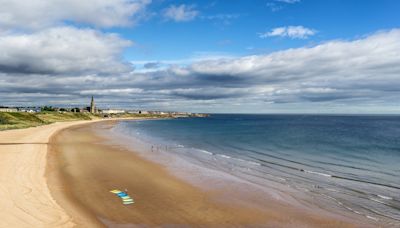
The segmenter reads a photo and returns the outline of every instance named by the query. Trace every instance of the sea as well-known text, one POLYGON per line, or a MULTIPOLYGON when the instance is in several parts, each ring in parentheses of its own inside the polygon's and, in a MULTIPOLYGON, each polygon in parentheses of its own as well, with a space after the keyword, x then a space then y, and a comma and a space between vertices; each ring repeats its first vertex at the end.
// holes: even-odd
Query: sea
POLYGON ((205 167, 227 173, 266 188, 274 183, 286 186, 322 203, 321 207, 337 209, 384 225, 400 227, 400 116, 388 115, 293 115, 213 114, 206 118, 186 118, 131 121, 121 121, 112 130, 140 141, 147 146, 148 151, 162 150, 167 153, 182 156, 196 164, 201 164, 205 167))

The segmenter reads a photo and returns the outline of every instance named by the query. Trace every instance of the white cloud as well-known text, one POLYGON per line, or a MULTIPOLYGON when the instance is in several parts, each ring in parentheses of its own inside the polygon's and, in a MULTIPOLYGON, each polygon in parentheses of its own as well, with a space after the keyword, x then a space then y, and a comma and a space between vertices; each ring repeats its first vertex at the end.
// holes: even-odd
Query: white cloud
MULTIPOLYGON (((137 107, 158 109, 163 107, 172 110, 204 111, 271 112, 317 112, 321 110, 325 112, 400 112, 398 101, 400 93, 400 29, 380 32, 355 40, 333 40, 315 46, 284 50, 268 54, 226 58, 201 59, 193 63, 187 63, 183 66, 171 65, 152 72, 129 72, 104 76, 94 73, 94 69, 107 69, 101 63, 90 69, 91 74, 84 74, 79 77, 64 74, 59 71, 58 75, 42 74, 33 75, 21 73, 17 76, 0 68, 0 99, 11 104, 22 104, 32 102, 45 104, 51 101, 56 101, 60 104, 70 104, 71 100, 88 103, 90 94, 96 94, 97 103, 101 106, 111 105, 133 108, 137 107)), ((115 63, 119 58, 112 58, 115 63)), ((43 65, 47 65, 45 60, 43 65)))
POLYGON ((196 73, 203 74, 230 75, 242 75, 246 77, 257 76, 258 80, 262 78, 275 81, 280 80, 303 78, 308 79, 315 77, 322 77, 326 80, 329 76, 333 79, 348 79, 358 77, 364 78, 368 76, 374 77, 374 75, 387 75, 390 71, 392 76, 394 72, 400 72, 400 67, 395 64, 400 58, 400 29, 396 29, 386 32, 380 32, 359 40, 349 41, 331 41, 312 47, 306 47, 275 52, 267 55, 256 55, 226 60, 201 62, 193 64, 190 68, 196 73))
POLYGON ((299 0, 276 0, 277 2, 281 2, 291 4, 296 3, 301 1, 299 0))
POLYGON ((199 12, 194 9, 194 6, 190 6, 183 4, 182 5, 176 6, 177 5, 172 5, 165 9, 164 12, 163 16, 168 20, 173 20, 177 22, 183 22, 192 20, 196 18, 199 14, 199 12))
POLYGON ((288 26, 284 27, 277 27, 266 33, 260 34, 260 38, 264 38, 277 36, 282 37, 288 37, 294 39, 305 39, 316 34, 317 32, 316 30, 308 28, 301 26, 288 26))
POLYGON ((285 8, 284 4, 285 5, 291 4, 298 3, 301 1, 299 0, 277 0, 273 1, 267 2, 266 6, 271 9, 272 12, 276 12, 281 10, 285 8))
POLYGON ((106 34, 90 29, 79 29, 72 27, 58 27, 44 30, 31 34, 9 34, 0 36, 0 49, 2 54, 0 56, 0 72, 27 74, 72 74, 93 73, 97 74, 120 73, 130 71, 130 68, 120 60, 120 56, 122 49, 132 44, 131 42, 121 39, 115 34, 106 34))
POLYGON ((46 27, 53 26, 68 21, 102 27, 125 26, 132 24, 141 14, 147 5, 150 4, 151 0, 70 0, 66 1, 62 0, 0 0, 0 27, 16 29, 17 28, 40 29, 46 27))

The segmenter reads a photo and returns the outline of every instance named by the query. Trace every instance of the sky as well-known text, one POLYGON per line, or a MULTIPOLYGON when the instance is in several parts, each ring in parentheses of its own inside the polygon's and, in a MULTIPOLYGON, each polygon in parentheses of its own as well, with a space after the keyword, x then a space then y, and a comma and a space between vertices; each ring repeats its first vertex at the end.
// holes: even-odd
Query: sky
POLYGON ((35 106, 48 105, 68 107, 86 106, 93 95, 99 108, 112 108, 219 113, 319 113, 400 114, 400 13, 400 1, 394 0, 218 0, 185 1, 169 0, 48 0, 0 0, 0 106, 35 106))

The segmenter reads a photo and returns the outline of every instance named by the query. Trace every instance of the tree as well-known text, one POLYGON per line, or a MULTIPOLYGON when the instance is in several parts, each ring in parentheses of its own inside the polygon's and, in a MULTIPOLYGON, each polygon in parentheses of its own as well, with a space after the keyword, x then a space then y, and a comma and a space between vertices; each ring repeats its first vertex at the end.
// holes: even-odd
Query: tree
POLYGON ((72 107, 71 112, 80 112, 80 109, 76 107, 74 108, 73 109, 72 107))
POLYGON ((55 111, 55 109, 51 106, 44 106, 43 108, 42 106, 42 111, 55 111))

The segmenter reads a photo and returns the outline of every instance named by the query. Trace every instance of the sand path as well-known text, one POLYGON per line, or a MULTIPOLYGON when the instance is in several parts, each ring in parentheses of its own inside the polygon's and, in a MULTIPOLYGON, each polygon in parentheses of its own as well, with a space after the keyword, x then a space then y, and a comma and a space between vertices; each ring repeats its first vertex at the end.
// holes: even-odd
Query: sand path
POLYGON ((74 224, 71 218, 56 202, 52 197, 48 188, 45 177, 46 157, 48 147, 47 143, 52 135, 59 130, 74 125, 84 123, 90 121, 79 121, 75 122, 70 122, 58 123, 32 128, 4 131, 0 132, 0 227, 72 227, 74 224))

